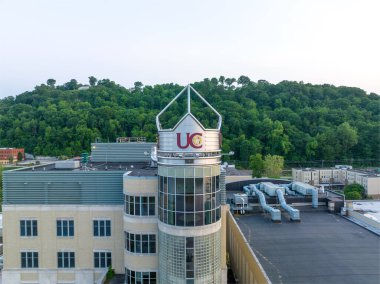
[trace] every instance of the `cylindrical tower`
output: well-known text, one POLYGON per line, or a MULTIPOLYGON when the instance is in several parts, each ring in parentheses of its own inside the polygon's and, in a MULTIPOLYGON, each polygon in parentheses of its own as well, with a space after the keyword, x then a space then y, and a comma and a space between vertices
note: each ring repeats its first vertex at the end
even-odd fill
POLYGON ((156 119, 159 137, 157 154, 159 183, 158 190, 158 206, 159 220, 158 225, 159 231, 158 235, 159 243, 159 275, 160 283, 221 283, 221 238, 220 234, 221 224, 221 201, 219 184, 221 151, 220 146, 220 135, 221 117, 218 112, 199 95, 189 84, 185 89, 174 98, 158 115, 156 119), (188 107, 187 112, 179 122, 171 129, 162 129, 159 119, 162 113, 180 96, 187 94, 188 107), (218 124, 216 129, 205 129, 191 112, 190 95, 198 96, 218 117, 218 124))

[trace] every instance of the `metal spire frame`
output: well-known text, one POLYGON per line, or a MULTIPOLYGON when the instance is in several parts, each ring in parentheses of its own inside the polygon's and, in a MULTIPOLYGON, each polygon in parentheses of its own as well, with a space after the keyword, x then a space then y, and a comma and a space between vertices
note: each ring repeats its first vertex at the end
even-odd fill
MULTIPOLYGON (((191 112, 191 89, 217 116, 218 117, 218 121, 217 128, 215 129, 204 129, 207 130, 217 130, 219 131, 221 129, 222 117, 201 95, 189 84, 177 95, 177 96, 172 99, 169 104, 165 106, 156 117, 156 124, 158 131, 170 131, 174 129, 175 129, 178 124, 173 128, 169 129, 163 129, 160 122, 159 118, 170 106, 175 101, 185 92, 186 89, 187 93, 187 113, 179 120, 182 121, 189 113, 192 117, 196 119, 192 113, 191 112)), ((200 124, 204 128, 202 124, 197 120, 200 124)))

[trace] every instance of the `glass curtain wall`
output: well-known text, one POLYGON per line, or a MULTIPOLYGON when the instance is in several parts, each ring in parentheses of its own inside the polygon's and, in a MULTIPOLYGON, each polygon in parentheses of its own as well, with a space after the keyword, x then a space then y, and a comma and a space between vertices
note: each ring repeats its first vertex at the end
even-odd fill
POLYGON ((159 215, 160 221, 170 225, 190 227, 208 225, 216 222, 221 218, 220 208, 221 200, 219 184, 220 169, 218 164, 217 166, 197 167, 159 167, 159 215))

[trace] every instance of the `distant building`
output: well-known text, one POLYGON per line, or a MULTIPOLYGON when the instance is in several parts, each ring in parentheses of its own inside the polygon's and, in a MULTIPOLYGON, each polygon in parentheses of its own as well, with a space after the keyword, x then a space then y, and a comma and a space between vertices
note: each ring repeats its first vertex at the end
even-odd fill
POLYGON ((17 162, 19 153, 23 154, 22 155, 22 160, 24 160, 24 154, 25 156, 24 149, 22 148, 0 148, 0 164, 9 164, 11 159, 13 162, 17 162))
POLYGON ((366 195, 373 197, 380 197, 380 175, 374 172, 358 170, 353 169, 349 166, 337 166, 333 168, 324 168, 320 169, 306 168, 300 169, 292 168, 292 177, 293 181, 298 181, 311 184, 316 186, 334 184, 338 184, 347 185, 355 183, 362 185, 365 189, 366 195))

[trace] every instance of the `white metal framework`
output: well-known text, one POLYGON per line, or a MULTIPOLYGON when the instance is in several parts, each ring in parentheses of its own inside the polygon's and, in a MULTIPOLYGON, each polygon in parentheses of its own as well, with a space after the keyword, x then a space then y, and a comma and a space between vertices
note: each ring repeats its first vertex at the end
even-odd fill
POLYGON ((220 130, 222 122, 222 117, 198 92, 189 84, 174 98, 173 99, 156 117, 156 124, 158 131, 171 131, 176 128, 176 126, 171 129, 163 129, 161 126, 160 120, 159 119, 162 114, 183 94, 187 91, 187 111, 185 115, 180 119, 179 124, 183 119, 183 118, 190 114, 195 120, 196 118, 192 115, 191 110, 191 89, 218 117, 218 121, 217 128, 215 129, 204 129, 207 130, 220 130))

